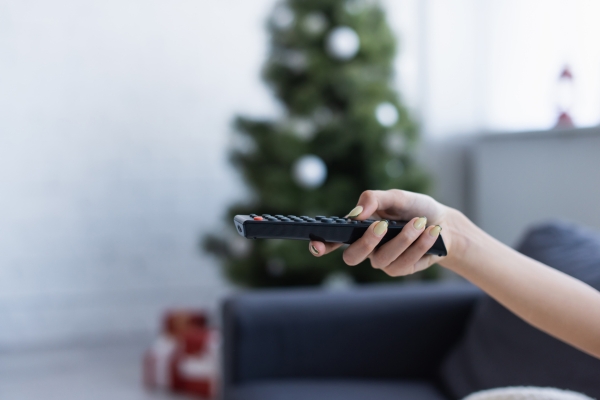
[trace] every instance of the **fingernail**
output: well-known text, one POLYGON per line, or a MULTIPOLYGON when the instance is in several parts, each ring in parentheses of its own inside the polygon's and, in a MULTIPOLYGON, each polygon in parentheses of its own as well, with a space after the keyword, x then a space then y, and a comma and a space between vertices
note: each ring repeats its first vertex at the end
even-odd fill
POLYGON ((311 244, 310 247, 311 252, 312 252, 316 255, 320 254, 319 253, 319 252, 314 245, 311 244))
POLYGON ((380 236, 384 234, 386 231, 388 227, 388 221, 386 220, 381 220, 383 221, 379 221, 374 228, 374 233, 376 236, 380 236))
POLYGON ((349 218, 347 217, 353 218, 359 216, 363 210, 363 207, 361 206, 357 206, 351 210, 344 218, 349 218))
POLYGON ((429 231, 430 236, 435 237, 437 237, 440 233, 442 229, 442 227, 438 225, 437 225, 429 231))
POLYGON ((415 221, 413 225, 415 229, 420 230, 424 228, 427 222, 427 218, 425 217, 420 217, 415 221))

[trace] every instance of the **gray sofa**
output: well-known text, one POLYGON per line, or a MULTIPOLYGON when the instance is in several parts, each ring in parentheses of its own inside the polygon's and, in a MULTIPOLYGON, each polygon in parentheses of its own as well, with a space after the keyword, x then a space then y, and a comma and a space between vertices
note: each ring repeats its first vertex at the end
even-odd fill
MULTIPOLYGON (((475 391, 495 387, 521 385, 550 386, 582 392, 592 397, 600 398, 600 361, 570 347, 524 323, 493 300, 469 284, 433 284, 389 285, 359 288, 342 292, 326 292, 318 289, 280 290, 247 293, 228 298, 223 307, 224 359, 223 396, 226 400, 325 399, 361 400, 366 399, 419 399, 426 400, 457 399, 475 391)), ((566 223, 551 223, 536 227, 527 233, 519 248, 522 252, 600 288, 600 235, 566 223)))

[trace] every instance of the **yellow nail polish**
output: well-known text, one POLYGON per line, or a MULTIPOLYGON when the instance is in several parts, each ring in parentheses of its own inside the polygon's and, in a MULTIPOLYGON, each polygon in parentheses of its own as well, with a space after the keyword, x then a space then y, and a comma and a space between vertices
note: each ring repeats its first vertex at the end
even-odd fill
POLYGON ((424 228, 427 222, 427 218, 425 217, 420 217, 415 221, 413 225, 415 229, 420 230, 424 228))
POLYGON ((319 253, 319 252, 314 245, 311 244, 310 247, 311 251, 315 254, 318 255, 319 253))
POLYGON ((388 221, 384 220, 378 222, 377 223, 374 228, 374 233, 376 236, 380 236, 384 234, 387 230, 388 226, 388 221))
POLYGON ((437 237, 440 233, 442 229, 442 227, 438 225, 437 225, 429 231, 430 236, 435 237, 437 237))
POLYGON ((361 206, 357 206, 351 210, 344 218, 349 218, 347 217, 353 218, 359 216, 362 212, 363 211, 363 207, 361 206))

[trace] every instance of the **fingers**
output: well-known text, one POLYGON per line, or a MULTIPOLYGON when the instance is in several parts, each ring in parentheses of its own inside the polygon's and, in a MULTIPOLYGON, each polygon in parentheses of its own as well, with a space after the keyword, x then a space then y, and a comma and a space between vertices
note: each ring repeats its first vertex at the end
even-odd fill
POLYGON ((326 243, 318 241, 309 241, 309 249, 310 253, 317 257, 321 257, 321 256, 329 253, 337 249, 343 245, 342 243, 326 243))
POLYGON ((366 259, 370 255, 381 240, 387 231, 388 223, 385 219, 381 221, 377 221, 371 224, 360 239, 359 239, 346 249, 343 254, 343 259, 346 264, 353 266, 358 264, 366 259))
POLYGON ((432 199, 424 195, 401 190, 397 190, 377 191, 369 190, 362 193, 359 199, 358 204, 347 216, 358 220, 364 220, 375 214, 379 215, 384 218, 401 217, 413 217, 416 215, 427 215, 431 213, 432 199))
POLYGON ((372 266, 377 269, 385 268, 393 262, 415 242, 426 228, 427 221, 427 217, 416 217, 409 221, 398 235, 372 253, 370 257, 372 266))
POLYGON ((395 260, 386 267, 383 268, 383 271, 390 276, 401 276, 410 274, 426 268, 433 262, 433 257, 425 254, 433 245, 439 236, 441 228, 438 224, 425 229, 414 243, 395 260))

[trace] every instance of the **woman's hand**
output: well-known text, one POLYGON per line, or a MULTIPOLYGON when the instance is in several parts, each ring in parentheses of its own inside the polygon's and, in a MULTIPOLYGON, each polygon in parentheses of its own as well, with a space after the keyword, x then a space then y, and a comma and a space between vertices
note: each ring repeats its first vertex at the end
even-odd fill
MULTIPOLYGON (((565 342, 600 359, 600 292, 576 279, 519 253, 486 234, 458 211, 437 202, 428 196, 399 190, 383 191, 365 191, 358 200, 358 206, 349 213, 348 217, 364 220, 372 216, 376 218, 406 220, 410 221, 397 236, 379 248, 375 248, 387 230, 387 223, 382 220, 373 223, 361 238, 347 248, 343 256, 345 263, 355 265, 369 257, 373 266, 392 276, 406 275, 424 269, 437 262, 467 279, 478 286, 503 305, 532 325, 565 342), (443 228, 443 237, 448 253, 445 258, 425 254, 435 241, 439 232, 437 226, 443 228)), ((309 245, 310 251, 316 256, 321 256, 338 248, 342 245, 312 241, 309 245)))
MULTIPOLYGON (((343 251, 343 258, 346 264, 353 266, 369 258, 373 267, 381 270, 391 276, 403 276, 425 269, 437 262, 443 263, 460 256, 460 236, 456 234, 461 231, 459 225, 468 223, 468 220, 457 211, 439 203, 429 196, 400 190, 390 190, 386 191, 366 191, 362 193, 357 206, 346 216, 357 220, 380 219, 370 226, 362 237, 343 251), (380 247, 376 247, 387 231, 387 220, 408 220, 409 222, 396 237, 380 247), (426 254, 427 250, 434 244, 441 231, 445 232, 443 237, 448 254, 447 258, 426 254)), ((310 252, 318 257, 331 252, 340 247, 342 243, 327 243, 312 241, 308 244, 310 252)))

